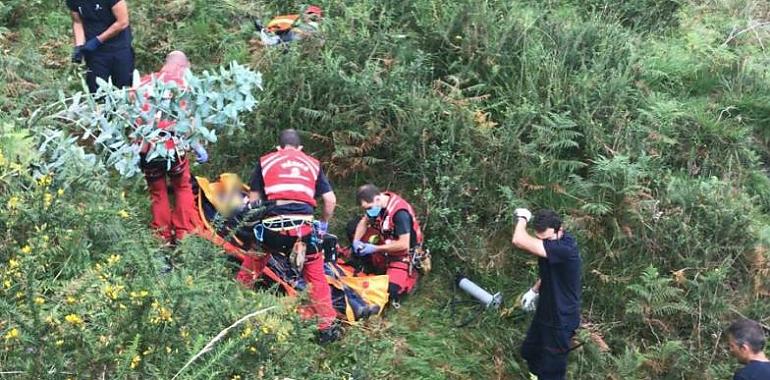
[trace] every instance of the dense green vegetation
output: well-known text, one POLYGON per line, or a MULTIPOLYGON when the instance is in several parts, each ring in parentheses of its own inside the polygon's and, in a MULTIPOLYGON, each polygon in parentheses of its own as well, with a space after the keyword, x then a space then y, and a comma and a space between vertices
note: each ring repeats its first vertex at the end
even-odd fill
POLYGON ((436 269, 402 309, 348 330, 344 340, 323 348, 311 342, 313 326, 296 318, 294 301, 243 289, 230 279, 233 269, 214 246, 196 238, 187 239, 175 253, 177 270, 159 277, 159 247, 146 226, 149 215, 142 180, 127 182, 85 159, 46 167, 55 157, 31 153, 44 138, 33 133, 47 107, 81 88, 79 69, 69 65, 70 41, 69 17, 62 1, 2 0, 0 4, 0 288, 0 373, 21 378, 170 378, 215 335, 247 313, 278 306, 238 327, 183 372, 179 378, 410 379, 527 379, 518 351, 529 318, 512 309, 487 313, 468 327, 455 330, 448 306, 454 273, 462 271, 487 288, 503 290, 509 308, 535 279, 534 260, 510 247, 513 208, 552 207, 567 215, 568 228, 577 235, 585 259, 582 346, 570 356, 570 379, 725 379, 735 367, 723 341, 725 324, 739 315, 770 321, 770 268, 770 181, 765 170, 770 156, 770 64, 767 2, 750 0, 346 1, 320 1, 325 11, 324 39, 283 49, 257 49, 251 18, 297 10, 303 3, 226 0, 129 1, 139 71, 155 70, 171 48, 187 51, 196 69, 213 69, 234 59, 264 73, 264 88, 243 132, 220 141, 211 151, 212 163, 192 168, 194 174, 212 177, 225 170, 246 176, 258 156, 275 145, 276 131, 287 126, 305 130, 306 149, 323 158, 342 204, 331 229, 339 233, 354 210, 352 188, 370 180, 405 194, 422 214, 436 269), (56 167, 48 176, 39 168, 56 167))

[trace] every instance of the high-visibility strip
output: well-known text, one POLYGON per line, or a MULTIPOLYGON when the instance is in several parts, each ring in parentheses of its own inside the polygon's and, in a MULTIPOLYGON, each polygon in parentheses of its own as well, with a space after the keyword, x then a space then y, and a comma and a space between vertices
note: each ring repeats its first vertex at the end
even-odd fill
POLYGON ((270 166, 272 166, 275 162, 280 161, 280 159, 284 157, 283 155, 276 153, 274 153, 274 154, 268 157, 262 162, 261 163, 262 169, 263 167, 263 172, 265 171, 265 167, 270 166))
POLYGON ((293 192, 302 193, 307 195, 312 198, 315 196, 315 190, 307 186, 299 184, 279 184, 277 185, 267 186, 264 190, 266 195, 284 192, 293 192))
POLYGON ((304 163, 309 167, 312 174, 312 179, 314 179, 318 178, 319 166, 317 163, 313 162, 306 157, 298 156, 300 157, 297 157, 298 160, 304 163))

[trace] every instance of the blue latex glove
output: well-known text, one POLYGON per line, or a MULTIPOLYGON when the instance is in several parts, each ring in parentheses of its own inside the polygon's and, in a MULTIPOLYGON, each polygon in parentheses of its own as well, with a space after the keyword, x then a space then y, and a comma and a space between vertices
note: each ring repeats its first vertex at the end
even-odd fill
POLYGON ((353 254, 357 255, 359 251, 363 248, 364 243, 363 242, 359 240, 355 240, 354 242, 353 240, 352 246, 353 254))
POLYGON ((86 42, 83 46, 81 50, 81 51, 86 52, 92 52, 99 48, 99 47, 103 45, 103 44, 98 38, 94 37, 86 42))
POLYGON ((375 253, 376 247, 375 245, 367 243, 364 243, 362 247, 358 252, 359 257, 360 256, 368 256, 374 253, 375 253))
POLYGON ((193 143, 192 148, 196 154, 196 162, 200 163, 200 164, 208 162, 208 154, 205 148, 200 144, 194 144, 193 143))
POLYGON ((327 234, 328 232, 328 222, 326 221, 318 221, 318 225, 317 223, 318 228, 317 231, 320 236, 323 236, 327 234))
POLYGON ((75 46, 72 53, 71 58, 72 63, 78 64, 82 63, 83 58, 83 54, 82 49, 83 49, 83 45, 78 45, 80 46, 75 46))

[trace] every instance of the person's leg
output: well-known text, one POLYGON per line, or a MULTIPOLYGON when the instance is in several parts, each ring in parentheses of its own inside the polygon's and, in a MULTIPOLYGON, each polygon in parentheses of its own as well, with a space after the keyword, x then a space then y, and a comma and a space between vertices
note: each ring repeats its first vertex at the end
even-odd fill
POLYGON ((408 264, 401 261, 393 261, 388 264, 387 273, 389 280, 389 294, 391 301, 398 301, 402 295, 410 292, 414 287, 418 276, 417 271, 413 271, 411 277, 408 272, 408 264))
POLYGON ((96 81, 97 77, 107 81, 110 75, 112 57, 110 55, 96 52, 92 52, 84 55, 87 69, 86 74, 86 82, 90 92, 95 93, 98 88, 96 81))
MULTIPOLYGON (((319 318, 318 325, 319 330, 324 330, 331 327, 336 317, 336 312, 332 305, 331 289, 326 279, 324 271, 324 264, 323 255, 319 252, 308 254, 306 262, 303 269, 303 277, 309 286, 310 298, 314 314, 319 318)), ((310 246, 307 251, 311 251, 310 246)))
POLYGON ((568 332, 562 329, 554 328, 542 328, 541 335, 543 343, 543 347, 540 365, 541 365, 539 376, 539 380, 562 380, 566 379, 570 341, 574 332, 568 332))
POLYGON ((165 176, 145 176, 151 200, 151 208, 152 220, 150 225, 158 234, 162 238, 167 242, 171 242, 173 237, 172 232, 171 213, 169 204, 166 180, 165 176))
POLYGON ((198 225, 198 213, 195 206, 194 197, 192 190, 191 176, 189 168, 189 160, 186 159, 172 169, 171 182, 174 191, 175 199, 175 205, 171 220, 176 233, 177 239, 181 239, 186 235, 194 230, 198 225))
POLYGON ((115 86, 119 88, 131 86, 133 81, 134 61, 134 52, 132 48, 126 48, 112 53, 112 57, 110 75, 112 77, 112 81, 115 86))
POLYGON ((267 263, 269 255, 262 258, 255 258, 248 256, 245 257, 241 264, 241 268, 235 277, 237 281, 248 287, 252 287, 257 279, 261 274, 263 269, 267 263))
POLYGON ((526 361, 529 371, 536 376, 540 375, 541 362, 543 346, 539 324, 533 321, 528 330, 525 338, 521 345, 521 349, 520 349, 522 358, 526 361))

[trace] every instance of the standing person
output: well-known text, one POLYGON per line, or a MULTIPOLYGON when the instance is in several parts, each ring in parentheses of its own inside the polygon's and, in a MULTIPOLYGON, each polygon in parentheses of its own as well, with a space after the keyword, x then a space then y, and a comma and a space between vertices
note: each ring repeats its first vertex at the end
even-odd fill
POLYGON ((73 63, 79 63, 85 58, 87 69, 86 82, 92 94, 98 89, 96 78, 101 78, 107 81, 110 77, 115 87, 126 87, 132 84, 134 65, 134 53, 132 47, 132 34, 129 22, 129 11, 125 0, 66 0, 67 7, 71 10, 72 26, 75 45, 72 55, 73 63))
MULTIPOLYGON (((326 234, 329 220, 332 216, 336 205, 336 197, 328 180, 317 159, 303 152, 300 137, 295 129, 286 129, 280 133, 278 150, 262 156, 256 165, 250 180, 249 199, 251 203, 270 202, 272 206, 267 209, 258 238, 269 254, 293 255, 300 251, 304 251, 305 261, 299 265, 305 280, 310 285, 311 313, 319 318, 319 340, 323 343, 338 339, 340 335, 339 327, 335 324, 336 312, 332 305, 331 290, 324 273, 324 255, 313 232, 313 218, 314 210, 317 205, 316 196, 323 200, 322 214, 317 233, 322 236, 326 234)), ((244 273, 250 271, 259 272, 256 261, 248 258, 242 263, 243 269, 238 277, 242 282, 244 273)))
POLYGON ((763 380, 770 379, 770 362, 763 351, 766 343, 766 337, 761 325, 755 321, 747 319, 736 320, 727 330, 729 350, 732 354, 739 362, 746 365, 734 374, 733 380, 763 380))
POLYGON ((541 380, 566 379, 567 361, 571 340, 580 323, 582 265, 577 244, 573 236, 563 230, 561 219, 557 213, 549 209, 543 209, 536 212, 533 221, 535 236, 530 236, 526 229, 527 224, 533 217, 528 209, 515 209, 516 222, 512 239, 513 245, 537 257, 539 278, 534 285, 522 298, 523 309, 530 311, 536 308, 535 315, 521 348, 522 356, 526 361, 531 373, 541 380))
POLYGON ((419 279, 419 271, 411 267, 413 250, 422 247, 423 237, 419 222, 410 204, 394 192, 382 192, 375 185, 369 184, 360 187, 356 194, 356 201, 365 213, 357 224, 353 239, 353 254, 360 256, 371 256, 371 263, 377 273, 387 273, 389 280, 389 298, 392 305, 398 309, 401 296, 411 292, 419 279), (376 236, 377 244, 372 244, 367 236, 376 236))
MULTIPOLYGON (((174 132, 175 121, 165 119, 159 110, 154 124, 163 131, 152 141, 140 141, 140 166, 145 176, 150 194, 152 219, 151 226, 168 245, 172 245, 196 228, 198 217, 192 190, 190 169, 186 151, 179 148, 183 145, 178 141, 178 137, 174 132), (169 170, 166 158, 150 161, 146 160, 154 148, 160 145, 174 151, 175 157, 169 170), (172 211, 169 200, 167 181, 170 181, 174 194, 175 206, 172 211)), ((184 72, 190 68, 190 62, 182 51, 175 51, 168 54, 163 67, 157 72, 143 77, 139 86, 152 86, 152 78, 164 83, 174 82, 180 86, 184 86, 184 72)), ((197 145, 192 148, 197 153, 197 162, 202 163, 208 160, 208 156, 204 148, 197 145)))

